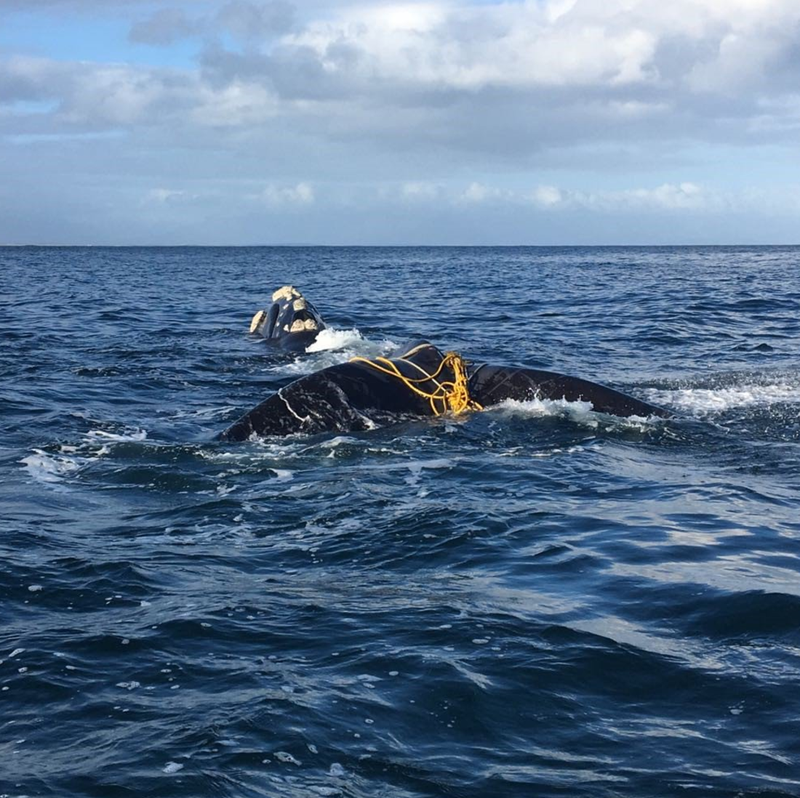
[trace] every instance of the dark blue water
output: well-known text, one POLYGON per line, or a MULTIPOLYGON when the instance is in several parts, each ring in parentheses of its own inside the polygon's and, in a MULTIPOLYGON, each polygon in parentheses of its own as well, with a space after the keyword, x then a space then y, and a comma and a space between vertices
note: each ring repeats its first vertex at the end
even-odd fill
POLYGON ((1 249, 0 589, 0 796, 292 796, 488 796, 797 796, 800 784, 800 248, 561 249, 33 249, 1 249), (426 420, 360 433, 221 445, 212 437, 243 412, 298 375, 351 357, 383 353, 414 331, 474 359, 555 369, 605 382, 681 413, 675 421, 616 420, 578 404, 529 402, 456 419, 426 420), (286 281, 301 287, 334 328, 310 355, 272 354, 245 334, 250 317, 286 281))

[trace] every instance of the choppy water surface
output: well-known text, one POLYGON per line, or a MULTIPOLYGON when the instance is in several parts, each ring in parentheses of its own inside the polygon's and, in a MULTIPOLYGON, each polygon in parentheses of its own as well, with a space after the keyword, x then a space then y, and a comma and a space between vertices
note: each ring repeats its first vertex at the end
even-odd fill
POLYGON ((678 249, 0 249, 2 410, 0 457, 0 796, 455 796, 795 796, 800 794, 800 250, 789 248, 690 248, 678 249), (530 402, 450 420, 420 421, 364 433, 220 444, 213 435, 272 391, 302 374, 358 355, 382 354, 414 332, 479 361, 526 364, 596 379, 676 410, 681 418, 668 421, 623 421, 596 415, 586 406, 530 402), (285 281, 304 289, 333 328, 307 355, 277 355, 245 335, 250 316, 285 281))

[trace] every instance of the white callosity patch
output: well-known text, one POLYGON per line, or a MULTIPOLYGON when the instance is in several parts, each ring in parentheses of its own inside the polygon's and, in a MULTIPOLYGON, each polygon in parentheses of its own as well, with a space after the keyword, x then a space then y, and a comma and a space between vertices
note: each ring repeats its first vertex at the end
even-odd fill
POLYGON ((266 315, 265 311, 259 309, 253 317, 250 324, 249 328, 249 332, 252 334, 256 332, 263 321, 266 315))
POLYGON ((304 320, 300 319, 295 319, 290 327, 289 332, 295 333, 297 332, 312 331, 317 329, 317 323, 312 319, 308 319, 304 320))
POLYGON ((290 301, 302 297, 302 294, 294 287, 290 285, 286 285, 273 292, 272 297, 272 301, 275 302, 282 300, 290 301))

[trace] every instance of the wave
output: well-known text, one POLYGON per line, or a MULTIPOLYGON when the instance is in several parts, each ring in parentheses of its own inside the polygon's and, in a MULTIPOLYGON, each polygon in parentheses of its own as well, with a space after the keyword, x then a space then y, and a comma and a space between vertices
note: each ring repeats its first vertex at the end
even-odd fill
POLYGON ((86 439, 93 442, 99 441, 108 442, 132 442, 145 440, 147 437, 147 431, 138 429, 128 433, 112 433, 102 430, 90 430, 86 435, 86 439))
POLYGON ((140 429, 117 433, 96 429, 92 429, 83 435, 83 441, 75 444, 60 444, 57 451, 49 452, 39 448, 32 449, 32 453, 18 461, 24 465, 30 476, 37 482, 52 485, 62 483, 92 461, 105 457, 110 451, 110 446, 117 443, 141 442, 147 439, 147 431, 140 429))
POLYGON ((306 348, 305 353, 289 363, 283 363, 270 369, 275 373, 289 375, 303 375, 345 362, 356 356, 371 358, 388 355, 398 345, 389 339, 375 341, 363 336, 359 330, 354 328, 345 330, 340 329, 326 328, 310 346, 306 348))
POLYGON ((343 330, 330 328, 326 328, 320 332, 315 341, 306 348, 306 353, 311 353, 325 351, 335 351, 356 346, 363 344, 366 340, 360 332, 356 329, 343 330))
POLYGON ((551 417, 567 419, 587 427, 596 428, 602 423, 606 427, 610 422, 613 426, 637 429, 645 429, 664 421, 660 418, 635 416, 625 417, 613 416, 593 410, 592 402, 542 399, 535 398, 523 401, 508 399, 486 410, 490 412, 500 412, 510 415, 533 417, 551 417))
POLYGON ((785 382, 777 382, 771 384, 747 383, 728 387, 704 388, 650 389, 647 393, 647 398, 654 403, 669 407, 686 414, 701 417, 720 414, 733 409, 789 403, 800 403, 800 386, 785 382))
POLYGON ((61 483, 66 476, 78 470, 82 466, 78 459, 69 457, 50 454, 40 449, 34 449, 32 454, 20 460, 25 466, 31 476, 35 481, 48 484, 61 483))

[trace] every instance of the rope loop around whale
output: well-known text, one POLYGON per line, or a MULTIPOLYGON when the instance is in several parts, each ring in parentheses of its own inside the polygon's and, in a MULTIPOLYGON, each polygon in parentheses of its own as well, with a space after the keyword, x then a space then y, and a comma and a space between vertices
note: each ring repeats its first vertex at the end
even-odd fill
POLYGON ((482 410, 483 406, 470 397, 466 363, 459 353, 452 351, 446 353, 438 367, 433 373, 429 373, 416 363, 407 358, 422 346, 408 352, 400 359, 413 366, 424 375, 418 378, 411 378, 401 373, 395 362, 383 357, 378 357, 373 360, 359 356, 352 358, 350 362, 360 362, 400 381, 411 391, 429 401, 433 415, 440 416, 448 412, 458 416, 469 410, 482 410), (454 379, 440 381, 436 378, 449 366, 452 370, 454 379), (433 380, 437 387, 432 391, 423 390, 419 385, 433 380))

